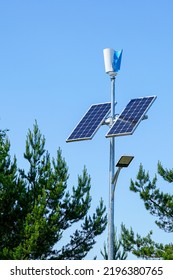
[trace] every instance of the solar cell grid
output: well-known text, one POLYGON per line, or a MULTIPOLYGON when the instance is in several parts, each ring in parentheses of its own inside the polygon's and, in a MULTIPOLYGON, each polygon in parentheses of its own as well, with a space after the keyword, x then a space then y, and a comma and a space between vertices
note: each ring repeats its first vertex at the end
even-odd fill
POLYGON ((152 97, 147 97, 134 99, 130 100, 126 107, 125 108, 114 123, 106 135, 106 137, 111 137, 124 135, 128 135, 133 133, 137 126, 144 116, 149 108, 152 104, 156 98, 156 96, 150 96, 152 97))
POLYGON ((92 138, 98 129, 109 113, 110 112, 111 104, 112 103, 102 103, 100 104, 96 104, 92 105, 81 120, 76 127, 72 132, 66 141, 67 142, 83 140, 87 140, 92 139, 92 138))

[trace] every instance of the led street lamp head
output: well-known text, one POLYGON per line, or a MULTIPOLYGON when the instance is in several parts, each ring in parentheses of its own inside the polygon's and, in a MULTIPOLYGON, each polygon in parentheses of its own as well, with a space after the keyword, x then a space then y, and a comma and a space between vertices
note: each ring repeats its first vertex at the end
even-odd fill
POLYGON ((132 160, 133 160, 134 156, 121 156, 121 157, 118 162, 117 161, 116 167, 122 167, 120 168, 124 167, 128 167, 132 160))

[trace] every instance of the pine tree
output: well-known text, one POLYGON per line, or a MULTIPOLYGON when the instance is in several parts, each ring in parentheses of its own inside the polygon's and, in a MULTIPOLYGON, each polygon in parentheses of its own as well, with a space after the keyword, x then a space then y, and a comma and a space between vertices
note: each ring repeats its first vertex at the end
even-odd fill
POLYGON ((107 217, 105 213, 105 207, 102 200, 92 216, 88 215, 91 204, 91 197, 90 193, 91 185, 91 179, 85 167, 84 168, 82 175, 78 176, 78 185, 70 190, 67 186, 69 176, 66 162, 62 156, 62 152, 59 147, 56 158, 51 158, 49 153, 45 149, 45 138, 40 131, 37 122, 35 122, 33 131, 29 130, 26 141, 26 147, 24 157, 28 163, 28 171, 17 168, 17 160, 15 156, 12 161, 10 155, 10 143, 7 137, 6 131, 2 131, 0 135, 0 259, 18 259, 22 260, 35 259, 60 259, 79 260, 84 258, 95 243, 95 237, 101 234, 105 229, 107 222, 107 217), (71 227, 78 222, 78 228, 70 235, 68 243, 58 249, 56 249, 65 231, 71 227))
MULTIPOLYGON (((123 242, 122 244, 123 239, 122 241, 122 236, 121 236, 122 234, 121 233, 119 239, 117 235, 117 231, 115 228, 114 233, 114 244, 113 242, 114 250, 114 255, 113 259, 116 260, 123 260, 127 259, 127 253, 124 249, 123 242)), ((108 251, 106 243, 104 243, 104 245, 103 252, 101 249, 101 254, 105 260, 108 260, 108 251)))
MULTIPOLYGON (((157 175, 151 181, 150 178, 149 173, 144 170, 141 164, 137 175, 137 179, 135 182, 131 180, 130 190, 136 193, 138 193, 144 204, 147 211, 156 218, 155 222, 158 227, 166 232, 171 233, 173 232, 173 195, 170 193, 165 193, 156 186, 157 182, 157 175)), ((135 235, 133 229, 128 230, 123 224, 122 227, 122 231, 123 243, 126 251, 131 251, 135 255, 142 258, 147 259, 164 259, 173 260, 173 243, 168 244, 156 243, 152 238, 152 231, 150 231, 146 237, 142 237, 138 234, 135 235)), ((159 161, 158 166, 158 173, 166 182, 173 183, 173 169, 171 170, 165 169, 159 161)))

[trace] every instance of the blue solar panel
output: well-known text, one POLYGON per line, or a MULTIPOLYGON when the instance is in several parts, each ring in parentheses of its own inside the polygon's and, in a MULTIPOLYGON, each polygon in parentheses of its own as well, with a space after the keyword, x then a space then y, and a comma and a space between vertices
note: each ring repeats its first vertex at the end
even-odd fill
POLYGON ((83 140, 87 140, 92 139, 92 138, 103 122, 109 113, 111 108, 111 103, 103 103, 101 104, 96 104, 92 105, 78 124, 67 139, 66 142, 77 141, 83 140))
POLYGON ((152 104, 156 98, 156 96, 152 96, 150 97, 146 97, 133 99, 129 101, 129 102, 125 108, 115 121, 113 125, 110 129, 106 135, 106 137, 111 137, 132 134, 152 104))

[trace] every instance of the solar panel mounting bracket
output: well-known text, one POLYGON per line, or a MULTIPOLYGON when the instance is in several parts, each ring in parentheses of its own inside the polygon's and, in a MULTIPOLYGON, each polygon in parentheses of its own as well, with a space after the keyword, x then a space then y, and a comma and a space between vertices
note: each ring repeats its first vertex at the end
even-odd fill
POLYGON ((103 121, 102 125, 105 125, 110 126, 111 122, 111 117, 109 117, 103 121))
POLYGON ((142 119, 143 120, 141 121, 146 120, 148 119, 148 115, 144 115, 142 119))

